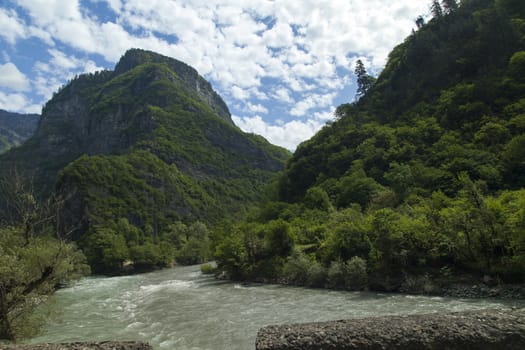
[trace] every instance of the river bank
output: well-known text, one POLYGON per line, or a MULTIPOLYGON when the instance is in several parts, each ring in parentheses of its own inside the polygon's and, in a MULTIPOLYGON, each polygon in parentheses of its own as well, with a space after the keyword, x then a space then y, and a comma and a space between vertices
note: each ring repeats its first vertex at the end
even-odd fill
POLYGON ((147 342, 156 350, 194 350, 198 349, 235 350, 253 349, 258 330, 269 325, 365 318, 392 315, 424 314, 487 309, 506 309, 513 306, 525 308, 525 301, 517 300, 447 298, 390 293, 354 292, 292 287, 280 285, 232 283, 218 280, 211 276, 201 274, 198 265, 161 270, 145 274, 116 277, 88 277, 69 287, 60 290, 53 296, 42 316, 50 315, 40 335, 25 342, 34 344, 130 340, 147 342))
MULTIPOLYGON (((479 277, 468 275, 464 275, 445 279, 437 278, 432 278, 426 274, 424 275, 380 276, 373 276, 366 285, 359 289, 350 289, 346 291, 359 291, 415 295, 458 298, 479 299, 514 299, 525 300, 525 283, 514 284, 502 283, 498 279, 493 279, 487 276, 479 277)), ((244 283, 276 284, 277 285, 301 287, 311 287, 281 279, 256 278, 249 281, 244 281, 244 283)), ((226 280, 236 282, 223 273, 219 273, 214 276, 220 280, 226 280)), ((314 289, 337 290, 343 290, 323 285, 325 286, 315 286, 314 289)))

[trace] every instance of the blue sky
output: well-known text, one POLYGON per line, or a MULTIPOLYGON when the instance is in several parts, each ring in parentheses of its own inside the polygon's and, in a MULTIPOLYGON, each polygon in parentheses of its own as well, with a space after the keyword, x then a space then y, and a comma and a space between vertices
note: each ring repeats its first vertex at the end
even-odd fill
POLYGON ((40 112, 42 106, 58 88, 77 74, 112 68, 127 49, 136 47, 155 51, 183 61, 197 69, 214 87, 228 104, 235 123, 244 130, 262 135, 272 142, 292 150, 302 141, 309 138, 331 118, 336 105, 352 101, 355 93, 354 65, 357 59, 362 59, 370 72, 377 74, 384 65, 389 51, 407 36, 415 26, 414 20, 420 15, 428 16, 429 0, 134 0, 0 0, 0 109, 17 112, 40 112))

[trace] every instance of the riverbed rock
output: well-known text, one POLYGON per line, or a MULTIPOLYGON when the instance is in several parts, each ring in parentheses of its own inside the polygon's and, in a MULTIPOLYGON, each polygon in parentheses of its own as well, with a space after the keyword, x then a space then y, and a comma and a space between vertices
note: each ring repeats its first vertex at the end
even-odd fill
POLYGON ((338 350, 361 349, 374 350, 390 349, 418 350, 422 349, 435 350, 454 350, 525 349, 525 309, 504 309, 417 315, 376 317, 315 323, 282 325, 264 327, 257 333, 256 350, 338 350))
POLYGON ((130 342, 112 342, 109 341, 105 342, 78 342, 70 343, 52 344, 50 343, 46 344, 24 345, 0 345, 0 350, 153 350, 153 347, 146 343, 142 342, 128 341, 130 342))

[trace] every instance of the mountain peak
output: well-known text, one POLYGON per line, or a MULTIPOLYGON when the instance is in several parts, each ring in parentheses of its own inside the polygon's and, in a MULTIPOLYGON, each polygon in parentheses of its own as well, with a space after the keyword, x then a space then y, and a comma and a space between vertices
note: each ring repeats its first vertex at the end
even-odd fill
POLYGON ((193 69, 184 63, 175 59, 150 51, 137 48, 131 48, 133 49, 128 49, 120 59, 116 66, 114 71, 115 75, 119 75, 124 73, 142 64, 149 63, 169 63, 173 64, 175 62, 179 65, 183 65, 193 69))
POLYGON ((194 68, 179 60, 150 51, 136 48, 133 48, 126 51, 117 64, 114 71, 115 76, 123 74, 143 64, 152 63, 163 64, 167 66, 174 72, 192 89, 205 101, 220 118, 232 125, 234 124, 231 118, 231 114, 226 104, 223 100, 213 89, 210 83, 203 78, 194 68))

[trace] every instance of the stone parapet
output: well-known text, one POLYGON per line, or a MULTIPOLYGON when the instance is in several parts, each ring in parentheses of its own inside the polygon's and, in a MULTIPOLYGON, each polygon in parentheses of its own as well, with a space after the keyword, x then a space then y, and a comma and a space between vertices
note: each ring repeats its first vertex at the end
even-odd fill
POLYGON ((316 323, 294 324, 264 327, 257 333, 256 350, 347 350, 354 349, 381 350, 385 349, 394 350, 398 349, 409 350, 465 350, 469 349, 484 350, 495 349, 518 350, 525 349, 525 309, 510 309, 506 310, 488 310, 417 315, 375 317, 316 323))

